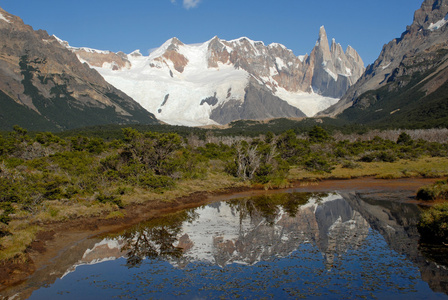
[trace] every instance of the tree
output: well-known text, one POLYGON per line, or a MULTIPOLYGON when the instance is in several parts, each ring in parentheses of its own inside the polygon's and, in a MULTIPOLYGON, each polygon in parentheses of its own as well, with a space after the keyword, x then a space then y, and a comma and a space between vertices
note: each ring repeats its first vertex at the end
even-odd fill
POLYGON ((397 139, 396 143, 399 145, 412 145, 413 143, 413 141, 410 135, 405 132, 402 132, 397 139))
POLYGON ((310 130, 308 134, 310 142, 319 143, 326 141, 330 139, 330 136, 327 131, 326 131, 321 127, 316 125, 310 130))

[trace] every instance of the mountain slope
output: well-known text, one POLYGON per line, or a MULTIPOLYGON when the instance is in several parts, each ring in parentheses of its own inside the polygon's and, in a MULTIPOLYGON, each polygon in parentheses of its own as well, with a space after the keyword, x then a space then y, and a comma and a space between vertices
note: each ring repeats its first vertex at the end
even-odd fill
POLYGON ((16 124, 32 130, 61 130, 91 125, 115 123, 124 124, 141 122, 146 124, 158 122, 154 117, 128 96, 106 82, 98 73, 87 65, 80 63, 76 56, 42 30, 35 31, 29 26, 24 24, 21 19, 6 12, 0 8, 0 75, 1 79, 0 84, 0 129, 9 130, 16 124))
POLYGON ((273 43, 267 46, 260 42, 253 41, 245 37, 230 41, 222 40, 216 37, 202 44, 186 45, 176 38, 170 39, 147 57, 143 56, 137 51, 128 55, 84 48, 71 47, 64 41, 59 42, 76 53, 81 62, 86 62, 100 72, 108 82, 127 93, 160 119, 170 124, 195 126, 230 122, 234 120, 251 118, 262 119, 277 117, 300 117, 311 116, 334 103, 362 74, 364 70, 363 62, 357 53, 350 46, 345 53, 334 40, 330 46, 323 26, 319 34, 319 40, 310 55, 296 57, 293 52, 282 45, 273 43))
POLYGON ((329 115, 337 115, 341 118, 361 123, 378 124, 388 124, 388 126, 426 127, 443 126, 448 125, 448 98, 446 92, 448 88, 448 29, 446 25, 448 17, 448 0, 426 0, 415 13, 413 22, 401 36, 385 45, 380 55, 373 65, 369 66, 364 74, 356 84, 349 89, 344 97, 335 105, 322 113, 329 115))

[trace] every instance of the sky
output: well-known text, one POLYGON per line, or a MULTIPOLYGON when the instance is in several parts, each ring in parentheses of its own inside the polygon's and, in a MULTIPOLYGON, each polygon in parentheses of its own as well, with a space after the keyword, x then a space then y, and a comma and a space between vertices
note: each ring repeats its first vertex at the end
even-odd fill
POLYGON ((262 41, 267 45, 273 42, 283 44, 297 55, 309 54, 316 43, 320 26, 325 26, 329 40, 333 38, 345 49, 349 45, 359 52, 366 66, 373 63, 378 56, 384 44, 397 37, 412 23, 414 13, 421 5, 424 0, 321 0, 317 1, 305 0, 111 0, 79 0, 75 1, 59 0, 0 0, 0 7, 12 14, 20 17, 35 29, 44 29, 51 35, 53 34, 75 46, 130 53, 137 49, 146 56, 151 49, 159 47, 168 39, 176 37, 186 44, 202 43, 216 36, 225 40, 230 40, 245 36, 253 40, 262 41))

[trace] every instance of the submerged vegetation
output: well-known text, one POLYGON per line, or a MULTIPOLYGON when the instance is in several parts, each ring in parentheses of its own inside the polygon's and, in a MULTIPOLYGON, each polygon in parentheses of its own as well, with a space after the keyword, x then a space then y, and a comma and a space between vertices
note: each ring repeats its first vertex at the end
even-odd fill
POLYGON ((270 188, 287 187, 292 182, 300 180, 317 180, 327 178, 338 178, 345 179, 366 176, 374 176, 387 179, 405 177, 440 177, 448 175, 448 145, 445 130, 371 132, 361 135, 336 132, 331 133, 318 126, 313 126, 306 132, 299 133, 293 129, 278 133, 267 132, 261 135, 226 135, 219 131, 199 131, 195 129, 180 132, 142 131, 135 128, 124 128, 118 133, 109 132, 105 137, 100 134, 74 134, 30 133, 16 125, 12 131, 0 135, 0 260, 11 258, 25 250, 43 223, 68 220, 82 216, 112 218, 124 216, 120 211, 129 205, 150 201, 168 201, 198 191, 211 191, 243 185, 270 188))

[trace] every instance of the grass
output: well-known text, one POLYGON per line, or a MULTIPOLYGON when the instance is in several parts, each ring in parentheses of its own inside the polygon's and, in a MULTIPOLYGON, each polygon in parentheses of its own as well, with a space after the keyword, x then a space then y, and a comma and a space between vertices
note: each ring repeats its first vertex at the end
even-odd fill
POLYGON ((11 259, 19 263, 24 261, 21 261, 26 259, 23 254, 27 248, 35 238, 38 231, 40 231, 41 227, 36 225, 26 226, 20 221, 14 221, 10 223, 10 225, 12 235, 10 235, 0 238, 0 244, 2 248, 0 252, 0 261, 11 259))
POLYGON ((335 179, 350 179, 362 177, 374 177, 380 179, 393 179, 417 177, 432 178, 438 178, 448 176, 448 159, 439 157, 423 157, 416 160, 400 160, 391 163, 387 162, 375 162, 371 163, 363 162, 357 162, 357 166, 353 168, 344 168, 343 165, 337 165, 335 169, 330 173, 313 173, 301 168, 292 168, 289 175, 289 180, 312 180, 335 179))

